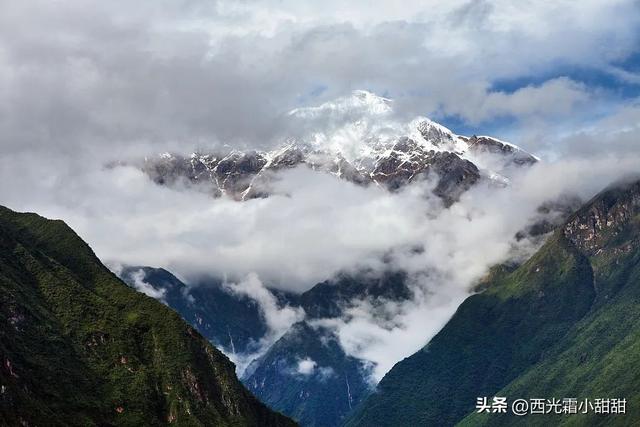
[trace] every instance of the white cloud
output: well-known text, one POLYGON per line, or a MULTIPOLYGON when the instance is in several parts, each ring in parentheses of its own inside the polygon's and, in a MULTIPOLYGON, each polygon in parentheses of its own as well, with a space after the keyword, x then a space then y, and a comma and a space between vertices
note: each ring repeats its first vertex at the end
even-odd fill
POLYGON ((488 91, 481 87, 479 92, 472 92, 466 94, 467 102, 457 104, 446 110, 450 114, 457 114, 468 119, 472 123, 479 123, 484 121, 501 117, 517 117, 523 119, 539 116, 547 118, 564 117, 582 107, 595 96, 583 85, 566 78, 557 78, 545 81, 542 85, 522 87, 511 93, 507 93, 499 91, 488 91))
POLYGON ((224 286, 233 294, 244 296, 254 300, 258 305, 261 314, 264 320, 267 331, 257 344, 249 353, 233 354, 228 355, 236 364, 238 374, 242 375, 250 363, 264 354, 269 348, 274 343, 283 336, 292 325, 304 319, 305 314, 303 309, 280 304, 270 290, 266 288, 255 273, 249 273, 242 281, 235 283, 225 283, 224 286))
POLYGON ((145 275, 144 271, 141 269, 131 274, 131 278, 133 279, 133 286, 137 291, 141 292, 150 297, 157 299, 166 304, 165 295, 167 290, 163 288, 156 288, 150 284, 144 281, 145 275))
POLYGON ((278 302, 275 297, 262 283, 256 273, 249 273, 244 280, 236 283, 225 283, 225 287, 234 294, 249 297, 257 302, 268 329, 271 341, 279 339, 291 326, 304 318, 304 310, 288 306, 281 306, 278 302))
MULTIPOLYGON (((281 114, 317 96, 322 101, 361 87, 397 97, 400 111, 411 115, 458 114, 466 121, 483 122, 502 115, 524 120, 545 110, 558 116, 552 119, 560 122, 584 104, 585 97, 601 101, 605 95, 586 90, 568 80, 554 79, 510 94, 492 89, 494 81, 536 77, 561 66, 594 68, 608 72, 637 47, 636 32, 640 15, 635 1, 535 2, 402 2, 402 7, 384 2, 372 7, 366 2, 339 3, 291 2, 210 2, 195 0, 184 2, 105 2, 69 0, 55 3, 39 0, 28 2, 0 1, 0 144, 7 150, 63 151, 75 155, 100 149, 117 156, 130 151, 146 153, 172 147, 206 145, 214 141, 258 145, 279 141, 288 125, 281 114)), ((578 111, 583 117, 592 111, 578 111)))
POLYGON ((254 271, 269 285, 295 290, 303 290, 341 270, 359 263, 374 263, 390 246, 416 243, 427 204, 414 194, 407 192, 395 196, 375 187, 365 189, 330 176, 303 168, 285 172, 276 189, 289 195, 240 203, 225 198, 213 200, 205 194, 167 189, 154 184, 140 172, 132 168, 105 169, 60 175, 57 164, 34 164, 27 159, 16 164, 14 158, 2 164, 2 178, 22 175, 15 186, 2 188, 2 199, 10 208, 34 210, 51 217, 63 218, 89 242, 102 260, 125 261, 129 264, 162 266, 186 278, 214 272, 227 274, 231 280, 239 280, 254 271), (25 164, 30 168, 23 174, 25 164))
POLYGON ((298 361, 297 366, 297 370, 295 371, 299 374, 307 376, 313 374, 316 368, 317 364, 315 361, 310 358, 307 357, 298 361))

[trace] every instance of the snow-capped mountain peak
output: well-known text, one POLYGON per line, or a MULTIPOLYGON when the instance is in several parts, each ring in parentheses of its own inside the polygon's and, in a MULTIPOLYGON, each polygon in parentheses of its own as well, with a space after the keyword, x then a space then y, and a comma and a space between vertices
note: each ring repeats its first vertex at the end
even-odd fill
POLYGON ((376 184, 393 191, 422 177, 434 174, 439 178, 434 192, 451 204, 467 189, 481 179, 487 179, 497 185, 508 183, 509 174, 521 167, 534 164, 538 159, 515 145, 492 137, 458 135, 446 127, 425 117, 418 117, 408 122, 401 121, 392 112, 393 101, 366 91, 354 91, 351 95, 326 102, 318 106, 301 108, 291 111, 288 116, 293 121, 298 121, 304 131, 275 149, 266 151, 247 151, 231 150, 224 153, 195 153, 188 158, 168 153, 144 161, 143 169, 159 184, 170 184, 177 179, 185 178, 191 182, 208 184, 215 195, 225 194, 243 200, 270 195, 269 183, 276 171, 303 165, 361 185, 376 184))

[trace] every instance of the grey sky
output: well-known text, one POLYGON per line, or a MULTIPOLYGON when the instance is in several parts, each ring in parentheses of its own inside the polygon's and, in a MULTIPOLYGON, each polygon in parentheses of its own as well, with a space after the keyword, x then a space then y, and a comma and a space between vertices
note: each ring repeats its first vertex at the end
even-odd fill
POLYGON ((560 66, 573 67, 587 66, 612 73, 617 61, 627 58, 636 48, 639 13, 635 1, 471 2, 407 1, 400 5, 389 2, 309 2, 275 1, 268 2, 186 1, 93 2, 76 0, 16 2, 0 0, 0 142, 4 152, 33 149, 76 153, 82 147, 114 154, 169 148, 185 150, 218 142, 261 146, 273 144, 296 130, 281 115, 295 106, 319 103, 361 88, 395 98, 398 114, 410 117, 420 114, 433 117, 458 116, 462 122, 479 129, 500 117, 515 121, 504 131, 534 152, 540 137, 525 130, 532 121, 551 130, 579 131, 605 102, 612 113, 630 103, 566 77, 543 77, 560 66), (535 80, 512 92, 493 87, 494 82, 525 77, 535 80), (567 120, 572 119, 572 129, 566 129, 567 120))

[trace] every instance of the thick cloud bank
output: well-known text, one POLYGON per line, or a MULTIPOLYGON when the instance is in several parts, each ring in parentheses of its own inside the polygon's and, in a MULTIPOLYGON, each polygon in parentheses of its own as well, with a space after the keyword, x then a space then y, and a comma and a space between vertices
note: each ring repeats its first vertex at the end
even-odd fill
MULTIPOLYGON (((258 300, 270 331, 258 353, 240 362, 243 367, 284 333, 289 325, 305 317, 299 310, 279 306, 264 285, 300 292, 337 273, 363 267, 378 269, 393 267, 409 272, 414 298, 406 302, 357 301, 343 317, 316 322, 334 332, 347 353, 370 363, 375 382, 397 362, 420 348, 443 325, 467 295, 471 285, 493 265, 511 257, 526 256, 534 247, 527 239, 517 242, 514 235, 539 217, 538 206, 576 194, 584 200, 621 175, 637 171, 640 160, 633 151, 626 156, 578 157, 552 163, 542 162, 512 177, 510 186, 502 189, 480 183, 463 195, 460 201, 447 209, 429 192, 430 182, 418 182, 395 194, 374 186, 362 187, 304 167, 282 172, 274 184, 278 193, 268 198, 239 202, 224 198, 215 199, 194 190, 159 187, 134 167, 100 168, 97 164, 58 158, 11 157, 1 159, 0 178, 4 184, 0 190, 0 199, 11 208, 36 212, 67 221, 105 261, 164 267, 186 279, 206 275, 227 276, 229 290, 258 300)), ((154 291, 140 283, 140 290, 147 293, 154 291)))
POLYGON ((399 115, 457 116, 465 123, 479 124, 506 117, 520 123, 533 121, 557 124, 576 117, 587 120, 607 101, 611 109, 617 102, 615 91, 597 90, 564 75, 562 70, 593 69, 622 83, 637 81, 639 77, 619 66, 637 49, 639 15, 637 2, 632 0, 605 2, 597 0, 512 3, 508 1, 408 1, 398 5, 384 1, 372 7, 369 2, 229 1, 195 0, 172 2, 150 0, 101 2, 78 0, 21 2, 4 0, 0 2, 0 133, 3 149, 44 147, 72 155, 77 148, 92 145, 115 151, 129 151, 133 141, 154 144, 157 150, 188 144, 205 144, 215 141, 266 145, 286 134, 287 120, 283 113, 306 103, 332 99, 355 89, 367 89, 397 98, 399 115), (521 86, 500 88, 495 82, 525 81, 521 86))

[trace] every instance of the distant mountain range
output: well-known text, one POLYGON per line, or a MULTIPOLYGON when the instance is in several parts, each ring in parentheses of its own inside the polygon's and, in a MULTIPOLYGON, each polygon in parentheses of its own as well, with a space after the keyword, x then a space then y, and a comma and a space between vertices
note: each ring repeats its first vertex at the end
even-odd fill
POLYGON ((189 287, 166 270, 156 268, 131 266, 122 268, 119 275, 132 287, 141 289, 141 283, 175 310, 209 340, 233 358, 254 354, 242 376, 242 381, 255 395, 273 408, 293 417, 306 426, 334 426, 340 424, 351 411, 372 389, 368 367, 362 361, 346 354, 334 336, 313 322, 323 318, 340 317, 353 300, 367 296, 395 300, 405 300, 411 297, 405 283, 405 275, 399 272, 379 276, 342 276, 318 284, 308 291, 299 295, 272 290, 280 304, 303 309, 306 314, 304 320, 295 324, 260 353, 255 353, 261 345, 260 339, 268 333, 263 312, 254 299, 232 293, 221 281, 212 280, 189 287), (307 370, 301 369, 306 359, 310 364, 307 370))
POLYGON ((184 183, 197 186, 215 196, 226 195, 238 200, 266 197, 272 192, 272 182, 278 171, 303 165, 315 170, 331 174, 359 185, 378 185, 393 191, 419 179, 430 177, 436 180, 433 192, 450 205, 466 190, 483 178, 501 186, 508 182, 511 169, 534 164, 539 159, 514 145, 489 136, 458 136, 445 127, 424 117, 419 117, 408 123, 389 123, 393 102, 365 91, 355 91, 352 95, 317 107, 297 109, 289 113, 290 119, 306 123, 333 115, 350 117, 355 109, 360 115, 332 132, 344 140, 356 139, 358 143, 326 144, 332 136, 311 131, 309 135, 289 139, 283 146, 271 151, 245 151, 220 149, 214 152, 200 152, 185 156, 179 154, 165 153, 148 157, 137 165, 157 183, 168 186, 184 183))

